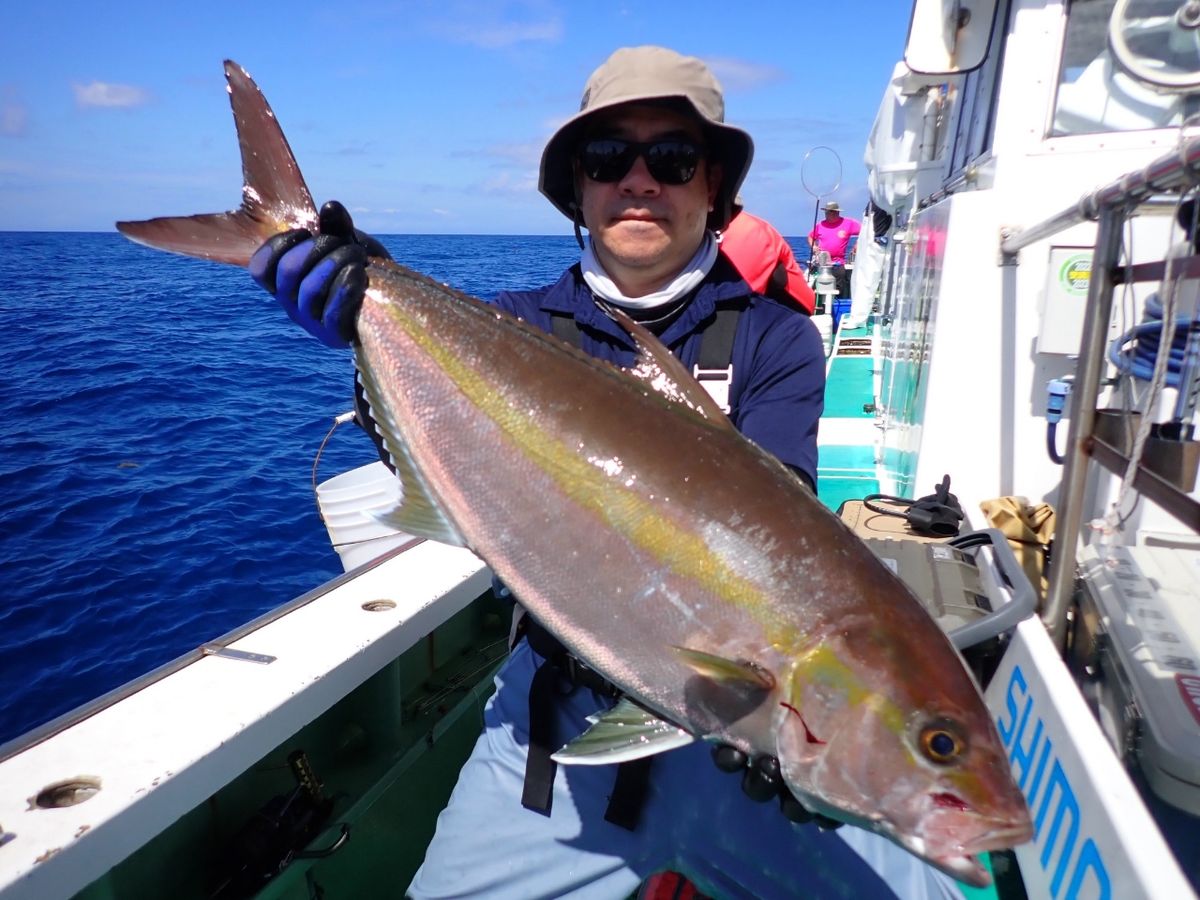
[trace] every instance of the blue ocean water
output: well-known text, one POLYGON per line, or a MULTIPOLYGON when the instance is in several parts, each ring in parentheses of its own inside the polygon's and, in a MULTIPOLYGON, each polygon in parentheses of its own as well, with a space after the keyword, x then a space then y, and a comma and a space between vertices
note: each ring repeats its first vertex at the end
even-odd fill
MULTIPOLYGON (((0 568, 4 589, 0 623, 0 744, 136 677, 339 575, 342 570, 316 512, 311 473, 314 456, 334 417, 350 408, 352 368, 349 352, 328 350, 294 326, 241 269, 152 251, 113 234, 0 232, 0 523, 0 568)), ((381 238, 398 261, 478 297, 550 283, 579 256, 572 236, 405 236, 381 238)), ((342 427, 321 456, 321 479, 377 458, 367 437, 353 427, 342 427)))

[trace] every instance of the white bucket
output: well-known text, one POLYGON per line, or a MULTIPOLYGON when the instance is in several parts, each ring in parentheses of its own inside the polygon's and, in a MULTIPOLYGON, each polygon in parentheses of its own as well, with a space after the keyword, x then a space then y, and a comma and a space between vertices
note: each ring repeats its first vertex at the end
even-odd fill
POLYGON ((834 333, 833 324, 833 316, 830 314, 819 314, 811 316, 811 320, 818 329, 824 346, 825 355, 828 359, 832 351, 834 333))
POLYGON ((346 572, 376 558, 391 549, 411 539, 409 535, 381 523, 370 514, 386 512, 398 504, 402 496, 400 481, 382 462, 378 461, 349 471, 322 482, 317 488, 317 501, 333 546, 346 572))

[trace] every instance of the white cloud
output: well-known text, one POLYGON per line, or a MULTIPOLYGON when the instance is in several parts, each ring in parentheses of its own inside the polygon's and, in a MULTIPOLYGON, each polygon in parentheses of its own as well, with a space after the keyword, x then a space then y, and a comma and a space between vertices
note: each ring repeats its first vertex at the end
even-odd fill
POLYGON ((457 33, 448 33, 448 37, 456 38, 461 42, 488 49, 497 49, 529 42, 556 42, 563 37, 563 26, 561 20, 550 20, 545 22, 513 23, 501 23, 481 28, 468 27, 456 29, 457 33))
POLYGON ((487 195, 514 196, 525 198, 532 196, 536 190, 537 182, 536 173, 530 174, 518 174, 506 171, 497 174, 485 180, 477 186, 478 190, 487 195))
POLYGON ((762 85, 786 80, 787 76, 786 72, 777 66, 766 65, 728 57, 710 57, 705 60, 716 76, 725 91, 750 90, 762 85))
POLYGON ((518 0, 486 5, 442 0, 436 5, 437 11, 427 25, 431 32, 453 42, 494 50, 526 43, 544 43, 562 41, 565 30, 561 15, 552 5, 540 0, 518 0))
POLYGON ((94 81, 88 84, 73 83, 72 88, 77 106, 83 107, 126 108, 142 105, 149 99, 149 94, 143 89, 135 86, 94 81))
POLYGON ((498 143, 479 148, 452 151, 451 156, 457 158, 479 158, 493 160, 526 168, 536 169, 539 165, 544 146, 543 141, 532 141, 528 142, 498 143))

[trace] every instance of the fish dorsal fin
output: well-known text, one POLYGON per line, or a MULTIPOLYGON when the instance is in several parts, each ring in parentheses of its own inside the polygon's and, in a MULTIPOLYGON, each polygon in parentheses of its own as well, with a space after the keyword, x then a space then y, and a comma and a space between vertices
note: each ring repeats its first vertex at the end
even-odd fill
POLYGON ((684 366, 658 338, 618 308, 607 304, 606 311, 632 338, 638 350, 638 360, 628 373, 648 384, 656 393, 690 409, 715 426, 735 430, 733 424, 717 403, 684 366))
POLYGON ((588 717, 591 727, 550 757, 563 765, 601 765, 625 762, 653 755, 692 743, 696 739, 694 735, 660 718, 626 698, 622 698, 611 710, 588 717))
POLYGON ((402 498, 398 505, 383 512, 371 513, 372 517, 384 524, 409 534, 464 548, 467 544, 458 529, 445 513, 413 459, 408 447, 395 423, 387 413, 387 405, 379 402, 379 389, 368 367, 360 365, 358 378, 366 397, 372 422, 383 442, 402 487, 402 498))
POLYGON ((681 660, 702 677, 722 685, 733 685, 765 691, 771 690, 775 685, 775 678, 768 670, 751 661, 745 660, 733 660, 702 651, 673 645, 672 650, 679 656, 681 660))

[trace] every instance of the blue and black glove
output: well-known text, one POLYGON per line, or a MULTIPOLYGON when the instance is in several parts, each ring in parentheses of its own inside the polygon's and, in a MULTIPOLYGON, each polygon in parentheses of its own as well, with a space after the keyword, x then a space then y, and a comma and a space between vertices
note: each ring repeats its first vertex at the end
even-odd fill
POLYGON ((305 229, 282 232, 267 240, 251 258, 248 268, 255 281, 278 300, 292 320, 329 347, 344 348, 357 339, 355 324, 367 284, 366 268, 368 257, 392 258, 376 239, 355 229, 348 211, 338 201, 329 201, 319 211, 317 236, 305 229))
POLYGON ((712 750, 713 761, 721 771, 732 773, 742 772, 741 786, 744 793, 756 802, 766 802, 778 797, 781 812, 788 820, 798 824, 814 823, 822 830, 836 829, 841 826, 841 822, 808 810, 788 789, 781 774, 778 759, 772 756, 764 756, 752 759, 746 753, 729 744, 718 744, 712 750))

